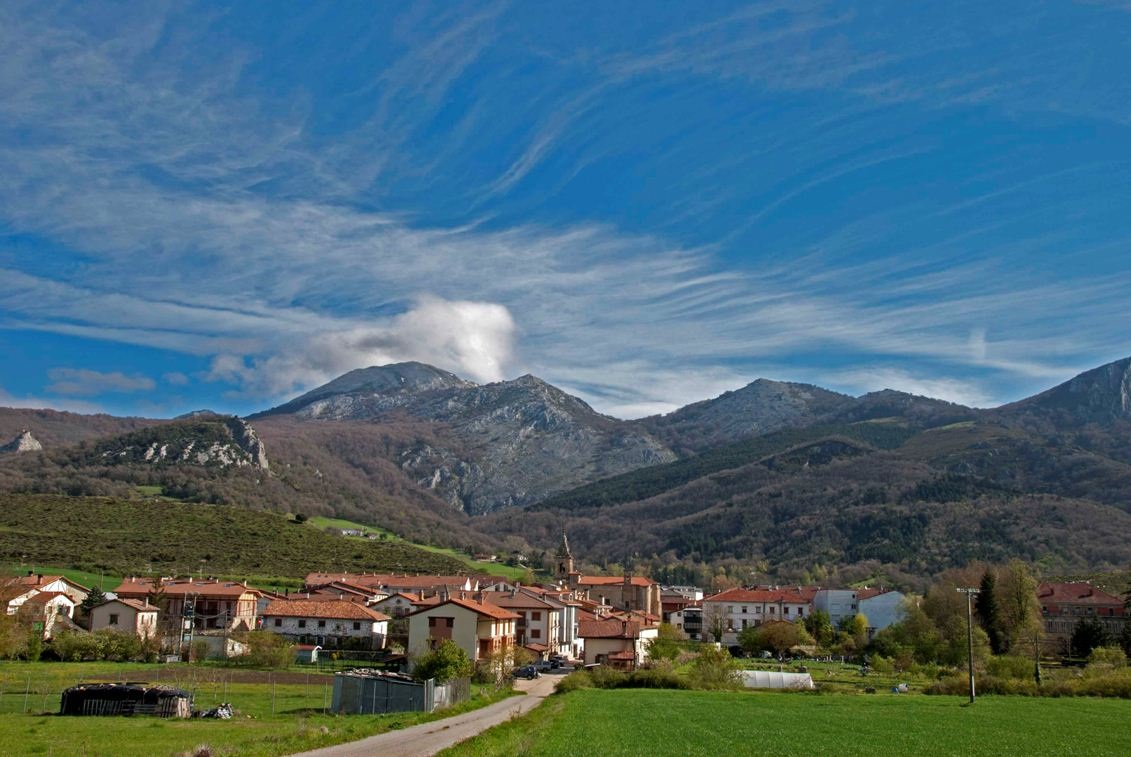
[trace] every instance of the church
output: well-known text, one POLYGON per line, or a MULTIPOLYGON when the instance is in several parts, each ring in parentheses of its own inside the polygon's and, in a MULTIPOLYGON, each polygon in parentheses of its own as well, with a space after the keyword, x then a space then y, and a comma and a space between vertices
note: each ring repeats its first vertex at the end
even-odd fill
POLYGON ((609 605, 616 611, 637 611, 660 617, 662 612, 660 585, 652 580, 626 572, 624 576, 585 576, 575 569, 566 534, 563 531, 561 543, 556 553, 556 578, 563 587, 568 589, 578 598, 609 605))

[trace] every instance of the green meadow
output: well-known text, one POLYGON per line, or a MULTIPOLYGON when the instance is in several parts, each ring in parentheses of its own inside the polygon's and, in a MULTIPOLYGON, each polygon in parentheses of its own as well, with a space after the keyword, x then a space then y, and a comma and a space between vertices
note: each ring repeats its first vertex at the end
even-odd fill
POLYGON ((152 757, 188 753, 205 744, 214 754, 268 756, 283 755, 340 743, 432 720, 490 704, 510 692, 476 687, 471 700, 438 714, 404 713, 376 716, 341 716, 325 714, 332 694, 332 676, 291 671, 275 672, 192 665, 155 665, 124 663, 0 663, 0 739, 13 753, 58 756, 91 755, 152 757), (193 691, 197 710, 229 701, 238 713, 232 720, 176 720, 147 717, 66 717, 57 715, 62 690, 80 681, 137 681, 166 684, 193 691))
POLYGON ((552 696, 530 714, 485 732, 476 738, 442 753, 451 757, 486 757, 496 755, 753 755, 982 755, 997 757, 1004 755, 1131 755, 1131 729, 1126 728, 1131 704, 1122 700, 1075 698, 982 697, 972 707, 965 699, 954 697, 881 694, 863 695, 780 692, 722 692, 633 689, 606 690, 584 689, 552 696))

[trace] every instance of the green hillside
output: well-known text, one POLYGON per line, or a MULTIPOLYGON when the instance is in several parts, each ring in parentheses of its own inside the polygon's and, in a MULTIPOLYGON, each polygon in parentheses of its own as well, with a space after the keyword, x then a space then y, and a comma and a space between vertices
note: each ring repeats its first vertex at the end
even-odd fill
POLYGON ((113 498, 42 495, 0 494, 0 562, 61 566, 74 569, 118 575, 157 573, 168 575, 203 572, 215 575, 299 577, 314 571, 467 573, 467 563, 400 541, 371 541, 338 537, 292 522, 283 515, 224 506, 156 501, 127 501, 113 498))
POLYGON ((832 436, 844 437, 863 442, 880 449, 896 449, 916 432, 898 423, 862 422, 843 425, 827 425, 785 430, 755 437, 709 450, 696 456, 666 464, 658 465, 603 479, 558 495, 533 506, 527 510, 579 509, 612 505, 646 499, 675 489, 704 476, 745 466, 777 452, 832 436))

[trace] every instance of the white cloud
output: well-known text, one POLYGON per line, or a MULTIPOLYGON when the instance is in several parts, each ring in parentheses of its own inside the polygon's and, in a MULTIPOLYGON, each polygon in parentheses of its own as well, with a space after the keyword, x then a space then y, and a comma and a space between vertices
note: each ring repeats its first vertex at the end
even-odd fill
POLYGON ((51 409, 86 414, 95 414, 105 412, 102 407, 94 403, 71 398, 49 397, 39 397, 31 395, 16 396, 9 393, 0 386, 0 407, 27 409, 51 409))
POLYGON ((852 394, 860 394, 887 389, 891 389, 961 404, 971 407, 987 407, 997 404, 978 382, 937 376, 919 376, 902 369, 886 367, 865 367, 832 373, 828 377, 831 386, 841 387, 852 394))
POLYGON ((434 296, 422 297, 407 311, 384 321, 339 331, 313 333, 277 344, 270 354, 249 359, 239 355, 223 354, 213 360, 210 378, 239 384, 254 395, 276 397, 315 386, 353 369, 396 362, 415 361, 427 362, 474 380, 483 382, 498 381, 506 377, 514 346, 515 325, 507 308, 497 304, 465 301, 447 301, 434 296))
POLYGON ((110 392, 115 393, 130 393, 142 391, 152 391, 155 387, 155 383, 151 378, 140 375, 127 375, 121 372, 101 372, 88 369, 79 369, 59 367, 48 370, 48 376, 52 383, 46 388, 48 392, 67 395, 92 396, 110 392))

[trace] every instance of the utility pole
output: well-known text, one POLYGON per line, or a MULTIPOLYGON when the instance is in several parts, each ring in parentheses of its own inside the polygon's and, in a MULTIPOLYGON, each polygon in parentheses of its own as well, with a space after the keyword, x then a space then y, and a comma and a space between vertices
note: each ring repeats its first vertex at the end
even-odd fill
POLYGON ((970 703, 974 703, 975 699, 975 687, 973 653, 972 614, 972 605, 973 597, 981 592, 976 588, 957 588, 956 591, 966 594, 967 608, 968 632, 968 664, 969 686, 969 695, 970 703))

